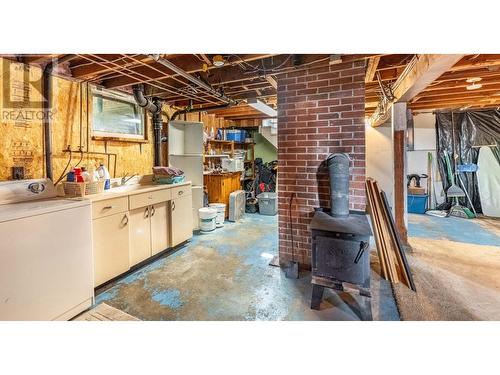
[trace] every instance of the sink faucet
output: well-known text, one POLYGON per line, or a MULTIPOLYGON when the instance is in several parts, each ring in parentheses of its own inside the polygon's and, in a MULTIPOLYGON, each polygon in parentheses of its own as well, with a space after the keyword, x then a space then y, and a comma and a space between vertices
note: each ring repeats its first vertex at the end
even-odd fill
POLYGON ((127 172, 121 179, 121 183, 122 187, 124 185, 130 180, 134 177, 138 175, 139 174, 134 174, 130 176, 127 179, 127 172))

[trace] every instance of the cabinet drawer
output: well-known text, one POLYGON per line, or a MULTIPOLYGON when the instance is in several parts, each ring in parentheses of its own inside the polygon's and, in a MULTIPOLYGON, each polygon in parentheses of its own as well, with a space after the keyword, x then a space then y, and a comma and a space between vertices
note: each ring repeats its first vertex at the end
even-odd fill
POLYGON ((107 216, 114 214, 123 212, 128 211, 128 201, 127 197, 118 197, 120 198, 115 198, 103 201, 93 202, 92 207, 92 213, 93 219, 95 219, 107 216))
POLYGON ((171 189, 172 193, 172 199, 181 198, 179 197, 187 196, 191 196, 192 194, 191 189, 191 185, 184 185, 186 186, 175 187, 171 189))
POLYGON ((129 196, 129 202, 131 210, 142 207, 167 201, 171 199, 171 193, 170 189, 166 188, 166 189, 159 190, 146 193, 137 194, 129 196))

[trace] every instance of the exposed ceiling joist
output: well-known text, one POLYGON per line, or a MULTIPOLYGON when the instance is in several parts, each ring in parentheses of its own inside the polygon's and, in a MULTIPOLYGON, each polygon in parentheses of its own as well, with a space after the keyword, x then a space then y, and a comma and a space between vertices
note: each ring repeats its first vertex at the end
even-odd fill
POLYGON ((268 75, 267 77, 266 75, 266 79, 271 85, 274 89, 277 89, 277 81, 272 76, 268 75))
POLYGON ((369 59, 366 73, 365 82, 372 82, 374 79, 380 59, 380 56, 376 56, 369 59))
POLYGON ((393 92, 394 99, 388 103, 380 103, 370 119, 371 126, 377 126, 382 124, 389 118, 390 108, 394 102, 407 102, 412 99, 427 87, 434 81, 456 64, 464 55, 454 54, 421 54, 416 56, 408 65, 405 70, 398 78, 393 87, 393 92))

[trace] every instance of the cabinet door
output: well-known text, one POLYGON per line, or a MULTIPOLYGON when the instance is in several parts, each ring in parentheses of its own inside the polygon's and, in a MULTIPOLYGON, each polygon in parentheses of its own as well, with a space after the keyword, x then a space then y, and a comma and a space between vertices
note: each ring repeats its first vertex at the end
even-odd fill
POLYGON ((135 265, 151 256, 151 240, 150 217, 150 205, 145 207, 141 207, 130 211, 130 266, 135 265))
POLYGON ((171 215, 170 219, 171 225, 171 247, 175 246, 191 238, 193 225, 192 222, 193 218, 192 207, 192 196, 185 196, 180 198, 174 199, 171 202, 171 215))
POLYGON ((93 244, 94 266, 94 286, 100 285, 126 271, 129 269, 129 218, 127 213, 120 213, 93 220, 93 244))
POLYGON ((151 206, 151 215, 150 213, 151 221, 151 240, 152 256, 168 248, 169 246, 169 226, 168 213, 167 202, 163 202, 151 206))

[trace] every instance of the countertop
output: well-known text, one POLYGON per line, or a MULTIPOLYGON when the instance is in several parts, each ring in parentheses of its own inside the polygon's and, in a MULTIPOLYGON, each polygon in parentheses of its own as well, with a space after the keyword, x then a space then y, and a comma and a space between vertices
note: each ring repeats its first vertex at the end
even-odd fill
POLYGON ((115 198, 132 195, 149 192, 166 189, 176 188, 175 187, 191 185, 191 181, 185 181, 185 182, 173 184, 138 184, 126 185, 113 188, 107 190, 102 193, 89 195, 83 198, 95 202, 113 198, 115 198))

